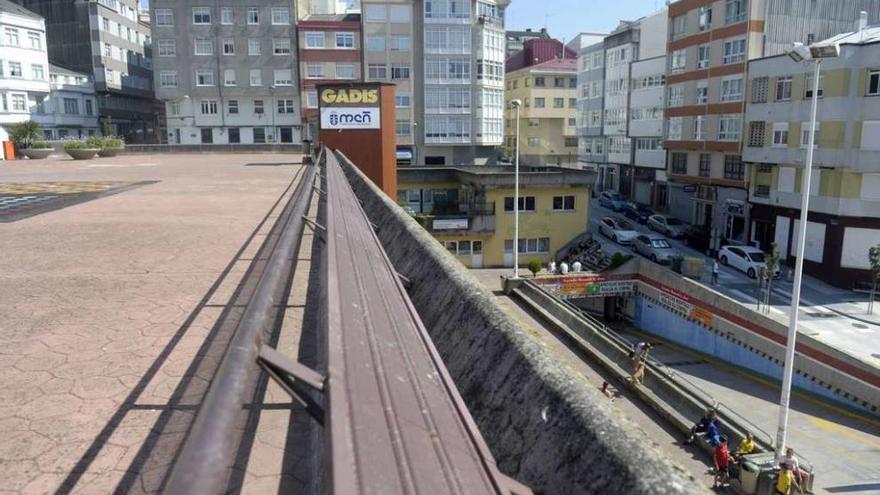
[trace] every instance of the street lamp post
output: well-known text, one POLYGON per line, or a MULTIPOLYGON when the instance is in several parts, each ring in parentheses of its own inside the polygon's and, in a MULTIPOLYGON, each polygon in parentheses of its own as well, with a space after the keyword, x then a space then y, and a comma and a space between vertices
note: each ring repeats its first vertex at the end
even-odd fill
POLYGON ((522 100, 516 99, 511 101, 511 105, 515 108, 515 117, 516 121, 515 130, 516 134, 515 145, 515 156, 514 160, 515 164, 514 218, 514 236, 513 243, 514 279, 519 278, 519 258, 518 254, 519 234, 519 188, 520 130, 520 109, 522 105, 522 100))
POLYGON ((814 67, 810 127, 807 153, 801 188, 801 203, 800 218, 797 235, 797 248, 788 333, 779 411, 778 427, 776 441, 776 454, 780 459, 785 455, 786 445, 786 430, 788 421, 790 397, 795 353, 799 307, 808 216, 811 175, 814 153, 821 63, 824 58, 833 58, 839 56, 839 46, 835 44, 827 45, 815 44, 808 47, 796 42, 788 55, 796 62, 814 62, 814 67))

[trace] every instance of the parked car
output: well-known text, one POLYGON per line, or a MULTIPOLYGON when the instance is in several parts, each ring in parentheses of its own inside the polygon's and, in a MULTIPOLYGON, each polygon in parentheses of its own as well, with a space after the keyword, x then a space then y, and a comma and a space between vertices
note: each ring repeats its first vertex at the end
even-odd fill
POLYGON ((635 237, 632 244, 634 251, 648 258, 657 263, 664 264, 669 264, 673 258, 680 255, 678 251, 674 249, 667 239, 660 236, 643 234, 635 237))
MULTIPOLYGON (((724 246, 719 251, 718 258, 722 265, 730 266, 745 273, 751 278, 756 278, 762 271, 766 269, 766 254, 757 248, 749 246, 724 246)), ((781 271, 777 268, 774 278, 778 278, 781 271)))
POLYGON ((625 220, 608 217, 604 217, 599 223, 599 232, 615 242, 625 245, 631 244, 633 240, 638 234, 633 225, 625 220))
POLYGON ((648 225, 650 229, 672 238, 677 238, 682 237, 687 226, 685 223, 673 217, 656 214, 650 216, 648 220, 648 225))
POLYGON ((709 249, 711 234, 708 227, 699 225, 691 225, 686 228, 683 234, 683 241, 686 246, 704 252, 709 249))
POLYGON ((640 224, 646 224, 650 216, 656 213, 650 208, 644 205, 630 201, 623 209, 623 215, 627 218, 636 221, 640 224))
POLYGON ((617 212, 622 211, 626 202, 622 195, 613 191, 604 191, 599 196, 599 205, 617 212))

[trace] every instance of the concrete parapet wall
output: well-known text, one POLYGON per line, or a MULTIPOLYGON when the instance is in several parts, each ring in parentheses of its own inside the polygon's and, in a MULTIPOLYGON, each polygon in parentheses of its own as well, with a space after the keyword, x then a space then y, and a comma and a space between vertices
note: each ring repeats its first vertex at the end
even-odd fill
POLYGON ((371 221, 377 226, 377 234, 393 264, 411 283, 410 296, 468 407, 503 472, 530 486, 537 493, 557 494, 570 493, 639 494, 704 493, 692 476, 662 457, 659 451, 644 442, 645 434, 634 424, 614 416, 607 399, 561 366, 553 356, 498 307, 478 281, 390 198, 384 195, 352 165, 342 161, 350 182, 371 221))
POLYGON ((136 145, 131 144, 126 146, 122 153, 128 154, 145 153, 213 153, 219 152, 236 153, 256 153, 263 152, 286 153, 299 153, 303 151, 303 146, 299 144, 217 144, 183 145, 164 145, 160 144, 136 145))

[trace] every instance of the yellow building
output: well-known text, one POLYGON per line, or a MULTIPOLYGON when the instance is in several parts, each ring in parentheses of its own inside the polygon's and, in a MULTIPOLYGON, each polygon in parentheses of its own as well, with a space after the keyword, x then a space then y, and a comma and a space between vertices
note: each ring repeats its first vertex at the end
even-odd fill
POLYGON ((575 165, 577 161, 576 109, 577 95, 577 59, 555 59, 549 61, 510 72, 506 74, 507 85, 505 93, 505 152, 508 157, 514 157, 516 126, 516 110, 510 103, 517 98, 523 102, 520 112, 520 164, 537 165, 575 165))
MULTIPOLYGON (((512 167, 481 167, 402 167, 398 169, 398 203, 413 213, 421 224, 467 267, 513 267, 514 201, 514 176, 512 167)), ((520 222, 519 263, 524 267, 534 258, 546 264, 558 250, 575 237, 587 231, 591 191, 595 176, 592 172, 565 168, 549 167, 534 169, 524 167, 520 175, 520 222)))

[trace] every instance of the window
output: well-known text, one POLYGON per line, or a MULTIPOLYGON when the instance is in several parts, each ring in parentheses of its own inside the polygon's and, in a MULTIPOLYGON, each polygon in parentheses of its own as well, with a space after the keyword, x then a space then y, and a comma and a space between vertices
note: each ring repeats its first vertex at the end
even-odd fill
POLYGON ((405 119, 398 119, 395 123, 396 135, 400 137, 406 137, 410 136, 410 132, 411 126, 409 120, 405 119))
POLYGON ((193 25, 211 25, 211 15, 209 7, 192 7, 193 25))
POLYGON ((15 77, 19 78, 23 77, 21 65, 19 62, 9 62, 9 77, 15 77))
MULTIPOLYGON (((801 148, 805 148, 808 146, 810 137, 810 127, 811 127, 809 122, 803 122, 801 125, 801 142, 800 144, 801 148)), ((820 130, 821 126, 821 122, 815 122, 814 139, 814 146, 818 147, 819 143, 818 134, 820 130)))
POLYGON ((766 127, 766 123, 762 121, 753 121, 749 123, 749 135, 748 146, 753 147, 763 147, 765 138, 766 127))
POLYGON ((543 97, 536 97, 535 100, 535 108, 545 108, 545 98, 543 97))
POLYGON ((289 8, 283 7, 273 7, 271 11, 271 21, 273 25, 290 25, 290 12, 289 8))
POLYGON ((213 55, 213 44, 211 39, 205 38, 195 38, 194 41, 194 55, 213 55))
POLYGON ((559 77, 555 77, 554 80, 554 87, 559 88, 564 88, 565 86, 565 78, 559 77))
POLYGON ((12 110, 15 111, 27 111, 27 99, 25 95, 21 94, 11 94, 12 110))
POLYGON ((43 65, 32 65, 32 79, 37 80, 44 80, 45 78, 44 69, 43 65))
MULTIPOLYGON (((813 94, 813 89, 814 83, 812 74, 808 74, 806 77, 805 92, 805 98, 812 98, 813 94)), ((821 98, 823 95, 824 80, 824 76, 820 74, 819 83, 819 88, 818 92, 817 97, 821 98)))
POLYGON ((30 48, 35 49, 42 49, 41 35, 37 32, 28 32, 28 36, 30 48))
POLYGON ((259 25, 259 9, 256 7, 248 7, 247 12, 247 24, 252 25, 259 25))
POLYGON ((275 69, 274 72, 274 86, 292 86, 292 69, 275 69))
POLYGON ((103 52, 105 57, 113 58, 113 46, 108 43, 104 43, 104 50, 103 52))
POLYGON ((679 50, 675 50, 670 56, 670 66, 672 74, 683 72, 686 68, 686 52, 683 48, 679 50))
POLYGON ((410 75, 410 68, 408 64, 392 64, 391 69, 391 78, 394 80, 405 79, 409 79, 410 75))
POLYGON ((217 100, 201 100, 201 114, 206 115, 216 115, 218 112, 218 105, 217 100))
POLYGON ((773 147, 787 147, 788 143, 789 125, 788 123, 773 123, 773 139, 772 143, 773 147))
MULTIPOLYGON (((550 238, 524 238, 518 240, 518 250, 520 254, 544 254, 549 253, 550 247, 550 238)), ((508 239, 504 241, 504 248, 506 253, 512 253, 513 249, 513 240, 508 239)))
POLYGON ((305 32, 305 40, 306 48, 311 49, 321 49, 325 48, 325 36, 323 32, 305 32))
POLYGON ((197 70, 196 73, 196 86, 215 86, 214 76, 214 72, 210 70, 197 70))
POLYGON ((311 62, 306 65, 306 78, 325 78, 324 65, 319 62, 311 62))
POLYGON ((673 174, 686 175, 687 173, 687 153, 671 153, 671 166, 673 174))
POLYGON ((368 79, 387 79, 387 66, 384 64, 368 64, 368 79))
POLYGON ((792 79, 789 75, 785 77, 778 77, 776 84, 776 100, 779 101, 790 100, 792 91, 792 79))
MULTIPOLYGON (((519 211, 524 212, 534 212, 536 203, 534 196, 519 196, 519 211)), ((514 197, 505 197, 504 202, 504 212, 514 212, 514 197)))
POLYGON ((70 115, 79 115, 79 109, 78 100, 71 98, 63 98, 64 113, 70 115))
POLYGON ((411 23, 411 7, 408 5, 389 5, 389 18, 390 22, 395 23, 411 23))
POLYGON ((880 71, 875 70, 868 73, 867 90, 867 95, 880 95, 880 71))
POLYGON ((391 51, 411 51, 411 40, 410 36, 406 35, 392 35, 391 40, 391 51))
POLYGON ((565 106, 565 99, 563 98, 554 98, 553 101, 553 108, 564 108, 565 106))
POLYGON ((163 39, 157 41, 158 52, 159 57, 172 57, 176 56, 176 41, 173 39, 163 39))
POLYGON ((411 97, 409 92, 397 92, 395 95, 395 104, 396 108, 409 108, 411 105, 411 97))
POLYGON ((160 83, 160 87, 165 88, 172 88, 178 86, 177 71, 160 71, 159 76, 160 83))
POLYGON ((254 100, 254 113, 260 115, 258 114, 263 114, 265 113, 264 106, 264 101, 262 100, 254 100))
POLYGON ((355 67, 353 64, 345 63, 336 63, 336 79, 355 79, 355 67))
POLYGON ((670 117, 667 121, 667 139, 672 140, 682 140, 683 124, 683 117, 670 117))
POLYGON ((253 130, 253 142, 256 144, 264 144, 266 141, 266 135, 265 128, 259 127, 255 127, 253 130))
POLYGON ((708 104, 708 80, 698 80, 696 86, 696 104, 708 104))
POLYGON ((232 7, 221 7, 221 24, 226 25, 230 25, 234 24, 234 15, 232 7))
POLYGON ((725 179, 741 181, 744 180, 744 166, 740 155, 725 155, 724 160, 724 177, 725 179))
POLYGON ((354 49, 354 34, 350 32, 340 32, 335 33, 336 49, 354 49))
POLYGON ((709 67, 710 63, 710 46, 707 44, 698 47, 698 53, 697 68, 705 68, 709 67))
POLYGON ((735 77, 737 78, 726 79, 722 81, 721 98, 721 102, 740 101, 743 97, 743 81, 742 77, 735 77))
POLYGON ((534 137, 528 137, 527 140, 527 145, 530 147, 539 147, 541 142, 540 138, 534 137))
POLYGON ((752 80, 752 103, 766 103, 768 95, 769 79, 768 77, 759 77, 752 80))
POLYGON ((172 26, 174 22, 173 19, 173 9, 156 9, 154 18, 156 26, 172 26))
POLYGON ((223 55, 230 56, 235 54, 234 39, 230 38, 227 38, 222 40, 223 55))
POLYGON ((386 37, 383 35, 368 35, 366 41, 366 45, 367 51, 380 52, 384 52, 386 44, 386 37))
POLYGON ((704 6, 699 8, 698 19, 699 30, 704 31, 710 28, 712 19, 712 10, 711 6, 704 6))
POLYGON ((545 82, 545 78, 543 77, 535 77, 534 82, 535 87, 545 87, 546 83, 545 82))
POLYGON ((253 56, 259 56, 261 53, 261 48, 260 39, 254 38, 248 38, 248 55, 253 56))
POLYGON ((684 104, 684 86, 669 86, 668 107, 678 107, 684 104))
POLYGON ((699 141, 705 139, 705 116, 701 115, 695 116, 694 125, 694 139, 699 141))
POLYGON ((553 210, 558 211, 575 211, 575 195, 566 195, 564 196, 554 196, 553 201, 553 210))
POLYGON ((711 176, 711 154, 703 153, 699 155, 699 176, 707 178, 711 176))
POLYGON ((385 22, 386 18, 386 9, 384 5, 365 5, 365 17, 368 22, 385 22))
POLYGON ((290 39, 286 38, 273 38, 273 55, 290 55, 291 51, 291 44, 290 39))
POLYGON ((672 38, 676 39, 686 34, 686 14, 682 14, 677 16, 672 19, 672 38))
POLYGON ((746 0, 726 0, 725 9, 725 22, 727 25, 744 21, 746 18, 746 0))
POLYGON ((307 104, 307 108, 318 108, 318 99, 316 90, 307 90, 306 93, 307 104))
POLYGON ((724 47, 722 64, 742 63, 745 57, 745 39, 738 39, 736 40, 725 41, 723 46, 724 47))
POLYGON ((281 99, 277 101, 277 114, 295 114, 295 101, 292 99, 281 99))
POLYGON ((576 108, 577 104, 577 99, 575 98, 569 98, 568 101, 568 108, 576 108))
POLYGON ((727 114, 719 116, 719 126, 718 139, 722 141, 739 141, 740 137, 741 117, 740 115, 727 114))
POLYGON ((261 69, 251 69, 249 76, 250 86, 262 86, 262 73, 261 69))
POLYGON ((238 100, 228 100, 227 102, 227 106, 228 114, 239 114, 239 104, 238 100))
POLYGON ((19 46, 19 33, 17 29, 9 28, 5 28, 6 44, 10 46, 19 46))

